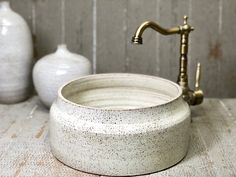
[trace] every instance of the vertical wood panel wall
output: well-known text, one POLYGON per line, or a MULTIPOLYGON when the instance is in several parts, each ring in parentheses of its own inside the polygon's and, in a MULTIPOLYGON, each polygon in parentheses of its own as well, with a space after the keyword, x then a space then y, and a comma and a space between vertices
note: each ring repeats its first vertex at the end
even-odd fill
POLYGON ((189 65, 189 78, 192 89, 194 82, 195 69, 197 61, 200 61, 202 65, 202 87, 207 97, 236 97, 236 32, 236 0, 10 0, 13 9, 23 16, 26 20, 31 28, 34 37, 35 47, 35 58, 37 59, 49 53, 53 52, 56 48, 57 44, 66 43, 71 51, 85 55, 93 64, 93 69, 94 73, 114 72, 127 72, 149 74, 163 77, 175 81, 177 77, 179 64, 179 36, 163 36, 158 34, 151 30, 147 30, 144 35, 143 40, 144 44, 139 46, 135 46, 130 43, 131 38, 137 26, 142 22, 146 20, 153 20, 165 27, 171 27, 181 24, 183 15, 188 15, 190 24, 195 27, 195 31, 190 34, 189 65))

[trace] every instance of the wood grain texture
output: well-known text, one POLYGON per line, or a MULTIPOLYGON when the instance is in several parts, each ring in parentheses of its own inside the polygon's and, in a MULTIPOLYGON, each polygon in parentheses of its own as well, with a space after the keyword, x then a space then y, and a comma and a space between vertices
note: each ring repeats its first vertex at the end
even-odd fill
POLYGON ((221 65, 220 60, 222 60, 221 47, 221 42, 219 36, 219 0, 218 0, 213 3, 212 4, 212 0, 200 0, 198 1, 192 1, 192 9, 191 24, 195 27, 195 31, 192 32, 191 37, 191 62, 189 66, 189 75, 190 81, 193 87, 195 75, 196 65, 197 61, 201 62, 202 66, 202 71, 201 86, 206 96, 210 96, 219 95, 219 90, 220 86, 221 78, 219 71, 220 65, 221 65))
POLYGON ((92 63, 93 50, 92 52, 93 38, 93 4, 92 0, 69 0, 71 1, 66 0, 65 3, 65 42, 68 46, 69 50, 83 55, 89 59, 92 63))
POLYGON ((0 105, 1 116, 0 121, 1 121, 0 128, 0 176, 8 177, 9 176, 15 177, 18 176, 34 176, 38 177, 45 176, 53 176, 57 177, 68 176, 73 177, 86 176, 90 177, 95 176, 77 171, 70 168, 64 165, 60 162, 55 159, 51 153, 50 150, 48 138, 48 124, 49 116, 48 111, 39 101, 36 97, 34 97, 26 102, 14 105, 8 106, 4 105, 0 105))
POLYGON ((225 109, 228 114, 228 116, 232 118, 233 119, 235 119, 236 111, 236 104, 235 99, 231 98, 232 99, 225 99, 221 100, 222 107, 225 109))
POLYGON ((54 52, 56 49, 57 45, 63 42, 61 38, 62 32, 61 5, 61 1, 57 0, 36 0, 35 3, 36 9, 35 7, 36 13, 36 38, 35 42, 36 48, 36 54, 37 58, 40 58, 45 55, 54 52))
POLYGON ((196 62, 200 61, 202 65, 202 78, 201 85, 206 96, 209 97, 236 97, 236 73, 234 68, 236 64, 236 51, 234 46, 236 41, 236 25, 234 17, 236 14, 236 2, 233 0, 168 0, 170 1, 161 0, 85 0, 10 0, 13 9, 25 18, 31 29, 34 34, 35 48, 35 57, 39 58, 54 51, 59 43, 66 42, 70 50, 84 55, 92 61, 94 59, 94 68, 97 68, 97 73, 110 72, 130 72, 157 75, 175 81, 178 75, 179 61, 179 35, 163 36, 158 34, 151 30, 146 30, 143 39, 145 43, 141 46, 134 46, 130 44, 130 40, 136 28, 141 22, 149 19, 157 22, 164 27, 170 27, 180 25, 184 14, 189 15, 189 23, 196 28, 190 35, 189 61, 188 73, 189 77, 190 87, 193 88, 195 76, 196 62), (93 18, 94 9, 97 9, 96 26, 93 22, 93 18), (93 46, 94 39, 98 42, 93 46), (97 2, 95 7, 92 6, 95 1, 97 2))
MULTIPOLYGON (((180 36, 178 35, 173 35, 167 36, 159 35, 159 43, 158 56, 160 59, 160 76, 171 80, 175 82, 177 81, 177 78, 179 70, 179 54, 180 40, 180 36)), ((189 0, 171 0, 167 1, 159 0, 157 5, 158 17, 157 22, 162 26, 166 28, 169 28, 177 26, 181 24, 183 24, 183 16, 188 14, 189 0)))
POLYGON ((148 3, 144 0, 129 0, 127 10, 127 23, 125 27, 127 31, 126 34, 126 43, 127 47, 126 60, 126 72, 138 73, 154 75, 158 75, 160 69, 159 66, 159 59, 156 54, 157 50, 157 42, 156 33, 152 30, 147 30, 143 35, 143 45, 134 45, 131 43, 131 39, 137 27, 143 22, 149 20, 156 21, 157 17, 156 9, 157 5, 156 0, 149 0, 148 3))
MULTIPOLYGON (((38 97, 33 97, 27 101, 19 104, 11 105, 0 105, 0 156, 0 176, 62 176, 95 176, 72 169, 64 165, 53 157, 50 151, 49 143, 48 124, 49 116, 48 111, 39 101, 38 97)), ((177 176, 190 177, 208 176, 221 177, 221 176, 230 177, 236 175, 236 166, 235 162, 236 158, 236 129, 236 99, 206 99, 203 104, 192 108, 191 139, 188 154, 180 163, 166 170, 154 174, 146 175, 146 177, 173 177, 177 176)))
POLYGON ((127 0, 98 0, 97 3, 97 73, 112 72, 124 72, 126 64, 126 28, 124 27, 127 23, 126 19, 127 9, 127 0))
POLYGON ((220 34, 220 41, 219 46, 222 56, 220 61, 219 59, 219 69, 218 71, 219 75, 218 80, 219 84, 219 95, 223 95, 226 97, 235 97, 236 95, 235 91, 236 89, 236 72, 235 68, 236 64, 236 52, 235 48, 236 40, 236 22, 235 18, 231 18, 235 16, 236 16, 236 1, 232 0, 227 1, 219 0, 222 1, 222 22, 221 27, 222 29, 220 34))
POLYGON ((225 106, 222 106, 222 102, 226 101, 229 105, 235 105, 236 101, 234 98, 230 103, 226 100, 214 99, 207 99, 203 104, 192 109, 192 114, 191 137, 189 151, 187 155, 184 160, 175 166, 171 168, 155 174, 147 175, 145 176, 150 177, 156 177, 167 176, 171 177, 178 176, 194 177, 203 176, 211 176, 218 177, 225 176, 230 177, 236 175, 236 166, 235 162, 236 154, 232 152, 236 151, 236 128, 235 120, 236 122, 235 111, 234 113, 230 111, 230 117, 228 111, 225 106))

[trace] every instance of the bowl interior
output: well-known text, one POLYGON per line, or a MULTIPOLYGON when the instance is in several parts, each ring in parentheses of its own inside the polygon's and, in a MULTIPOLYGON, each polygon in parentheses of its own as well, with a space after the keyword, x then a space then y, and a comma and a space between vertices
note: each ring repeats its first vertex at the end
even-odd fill
POLYGON ((78 105, 88 107, 104 109, 123 109, 133 109, 149 107, 161 105, 170 102, 175 99, 182 95, 182 90, 178 85, 171 81, 157 77, 144 75, 134 74, 97 74, 95 75, 90 75, 73 81, 65 85, 59 92, 63 98, 78 105))

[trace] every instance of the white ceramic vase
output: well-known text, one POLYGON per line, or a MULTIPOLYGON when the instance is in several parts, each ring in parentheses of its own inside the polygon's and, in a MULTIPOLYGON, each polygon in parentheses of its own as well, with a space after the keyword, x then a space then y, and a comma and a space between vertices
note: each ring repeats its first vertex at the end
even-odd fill
POLYGON ((50 141, 52 153, 61 161, 70 166, 79 170, 97 174, 112 176, 125 176, 145 174, 155 172, 172 166, 184 158, 187 152, 189 142, 190 128, 190 110, 189 105, 182 99, 182 90, 180 86, 168 80, 151 76, 132 74, 98 74, 87 76, 73 81, 60 88, 58 94, 58 98, 51 108, 50 113, 50 141))
POLYGON ((18 14, 13 11, 10 7, 9 2, 3 1, 0 4, 0 103, 14 103, 19 102, 25 100, 29 96, 31 89, 31 74, 33 53, 32 40, 31 33, 27 24, 23 18, 18 14))
POLYGON ((56 98, 59 87, 70 80, 86 75, 91 74, 91 65, 88 59, 83 56, 70 52, 67 48, 65 44, 60 44, 62 45, 58 45, 56 52, 45 56, 36 63, 33 70, 33 80, 35 88, 42 102, 49 108, 53 102, 56 98))

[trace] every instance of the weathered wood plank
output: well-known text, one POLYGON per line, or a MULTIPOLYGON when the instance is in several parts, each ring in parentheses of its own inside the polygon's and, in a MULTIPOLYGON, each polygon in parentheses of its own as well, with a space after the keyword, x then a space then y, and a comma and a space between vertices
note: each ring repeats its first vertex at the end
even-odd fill
POLYGON ((6 142, 0 141, 0 153, 3 153, 0 160, 0 176, 10 176, 14 177, 19 176, 34 176, 39 177, 43 176, 62 177, 67 177, 65 176, 74 177, 96 177, 96 175, 87 174, 73 169, 66 166, 57 160, 53 156, 50 151, 48 144, 43 142, 33 141, 10 141, 6 142))
POLYGON ((235 99, 231 98, 232 99, 221 99, 222 108, 223 107, 224 107, 229 117, 231 117, 235 122, 236 124, 236 103, 235 99))
POLYGON ((212 99, 207 101, 204 105, 203 110, 205 116, 203 117, 202 122, 196 122, 199 129, 199 133, 203 140, 206 147, 209 158, 209 162, 208 167, 213 170, 217 174, 214 176, 236 176, 236 164, 234 163, 236 156, 235 152, 236 150, 235 145, 236 147, 236 125, 233 119, 228 115, 226 110, 223 106, 220 100, 216 99, 212 99), (219 170, 214 170, 215 167, 219 170))
POLYGON ((50 53, 54 52, 58 44, 62 43, 63 42, 61 38, 62 32, 62 25, 61 12, 62 14, 61 7, 61 1, 55 0, 39 0, 35 1, 36 8, 35 6, 36 13, 36 39, 35 43, 36 47, 36 52, 37 58, 39 58, 49 53, 50 53))
POLYGON ((0 176, 70 176, 74 177, 79 176, 96 176, 77 171, 64 165, 60 162, 54 158, 50 151, 49 143, 48 138, 48 124, 49 116, 48 111, 39 101, 37 97, 33 97, 27 101, 19 104, 11 105, 0 105, 1 116, 0 119, 1 123, 0 130, 0 176))
POLYGON ((2 115, 0 119, 2 123, 0 127, 2 131, 0 131, 0 138, 1 140, 6 139, 10 140, 23 139, 21 140, 28 139, 33 139, 44 140, 48 130, 48 122, 49 118, 48 111, 39 101, 39 100, 33 97, 27 101, 22 103, 11 105, 0 105, 0 107, 5 109, 1 111, 1 115, 2 115))
POLYGON ((70 1, 62 0, 65 1, 65 12, 64 16, 65 22, 65 42, 68 46, 69 49, 73 52, 75 52, 83 55, 89 59, 92 63, 93 50, 92 52, 93 44, 93 1, 91 0, 68 0, 70 1))
MULTIPOLYGON (((212 99, 210 100, 205 100, 204 104, 193 108, 192 111, 191 139, 190 144, 189 151, 187 155, 183 161, 173 167, 155 174, 147 175, 145 176, 151 177, 168 176, 172 177, 177 176, 184 176, 188 177, 199 176, 212 176, 216 177, 227 176, 235 176, 236 172, 235 156, 236 146, 236 125, 232 119, 228 115, 221 103, 219 99, 212 99)), ((236 100, 234 100, 235 105, 236 100)))
MULTIPOLYGON (((46 176, 86 176, 87 174, 74 170, 57 161, 50 152, 48 133, 48 120, 49 118, 48 111, 39 101, 37 97, 33 97, 27 101, 19 104, 11 105, 0 105, 0 110, 1 114, 0 119, 0 176, 46 176)), ((191 138, 189 151, 185 159, 178 164, 166 170, 146 176, 154 177, 165 176, 211 176, 217 177, 224 176, 236 176, 236 166, 235 162, 236 156, 235 152, 236 150, 236 112, 235 110, 236 100, 224 99, 225 100, 213 99, 206 99, 203 104, 192 108, 192 121, 191 138)))
POLYGON ((202 72, 201 85, 206 96, 210 97, 218 95, 219 96, 220 81, 221 77, 220 78, 219 68, 221 64, 220 60, 222 60, 222 55, 221 42, 219 36, 219 4, 220 0, 218 0, 213 3, 212 0, 201 0, 197 1, 192 1, 192 11, 191 24, 195 27, 195 31, 191 32, 191 48, 190 53, 191 59, 189 67, 189 75, 190 81, 193 86, 195 75, 196 65, 197 61, 201 62, 202 68, 202 72))
POLYGON ((158 75, 159 71, 159 59, 156 54, 157 49, 158 50, 156 34, 154 31, 150 30, 145 31, 143 38, 143 45, 131 45, 131 39, 137 27, 143 22, 149 20, 156 21, 157 15, 157 4, 156 0, 149 0, 148 3, 144 0, 128 0, 127 17, 127 23, 126 27, 127 33, 126 39, 127 43, 126 42, 127 47, 126 66, 126 72, 140 73, 154 75, 158 75))
POLYGON ((236 1, 232 0, 225 1, 223 0, 218 0, 220 1, 222 6, 221 15, 219 15, 219 28, 221 28, 219 35, 220 40, 219 41, 219 51, 222 56, 220 61, 219 59, 219 67, 218 69, 214 71, 218 73, 218 81, 219 91, 218 95, 222 97, 236 97, 236 73, 235 69, 236 63, 236 52, 235 48, 236 38, 236 22, 235 18, 233 18, 236 14, 236 1))
POLYGON ((127 21, 126 22, 127 6, 127 0, 98 0, 97 3, 97 73, 112 72, 124 72, 126 64, 126 28, 125 28, 127 21))
MULTIPOLYGON (((175 35, 167 36, 159 35, 159 43, 158 56, 160 59, 160 76, 171 80, 175 82, 176 82, 179 70, 179 53, 180 41, 180 37, 179 35, 175 35)), ((157 12, 159 13, 157 21, 162 27, 169 28, 177 26, 183 23, 183 16, 189 14, 189 9, 188 11, 189 4, 189 0, 185 0, 179 1, 174 0, 168 1, 158 0, 157 12)))
POLYGON ((144 35, 144 44, 141 46, 134 46, 130 44, 130 40, 136 27, 143 21, 150 19, 158 22, 161 26, 170 27, 178 25, 182 23, 182 16, 186 14, 190 16, 189 23, 195 27, 195 31, 190 34, 189 63, 189 80, 192 88, 194 81, 196 64, 199 60, 202 64, 202 86, 206 96, 229 97, 236 96, 236 75, 234 71, 234 67, 236 63, 234 45, 236 40, 234 18, 236 5, 234 0, 225 1, 221 0, 216 0, 213 4, 212 0, 201 0, 197 1, 191 0, 172 0, 168 1, 160 0, 151 0, 147 2, 143 0, 122 0, 118 1, 114 0, 38 0, 9 0, 13 9, 25 18, 35 36, 36 57, 39 58, 54 51, 59 43, 66 42, 72 51, 83 54, 92 61, 93 55, 98 58, 97 67, 99 72, 131 72, 157 75, 175 81, 178 73, 179 61, 179 35, 169 36, 156 35, 152 30, 147 30, 144 35), (92 25, 93 17, 93 2, 97 1, 97 27, 92 25), (97 53, 93 53, 93 39, 97 39, 97 53))

